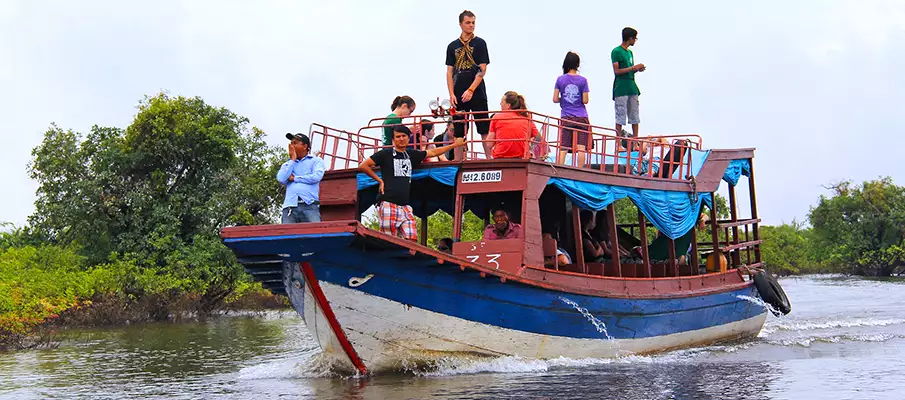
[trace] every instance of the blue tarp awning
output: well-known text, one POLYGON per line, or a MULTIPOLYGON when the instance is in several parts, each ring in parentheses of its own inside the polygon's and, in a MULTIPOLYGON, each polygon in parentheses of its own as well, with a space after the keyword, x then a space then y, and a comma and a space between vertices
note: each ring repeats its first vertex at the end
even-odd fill
MULTIPOLYGON (((458 167, 450 166, 449 167, 427 168, 413 170, 412 181, 422 181, 417 185, 412 185, 410 196, 412 203, 413 214, 421 218, 431 215, 440 210, 454 216, 455 191, 455 185, 458 167)), ((359 196, 359 213, 363 212, 376 202, 377 194, 377 181, 362 173, 358 173, 356 177, 359 196)), ((376 173, 382 177, 381 172, 376 173)))
POLYGON ((686 233, 695 225, 702 203, 711 205, 711 197, 709 193, 692 193, 634 188, 571 180, 554 177, 547 182, 559 189, 576 205, 581 208, 596 211, 602 210, 617 200, 628 197, 650 221, 654 226, 667 236, 674 239, 678 238, 686 233))

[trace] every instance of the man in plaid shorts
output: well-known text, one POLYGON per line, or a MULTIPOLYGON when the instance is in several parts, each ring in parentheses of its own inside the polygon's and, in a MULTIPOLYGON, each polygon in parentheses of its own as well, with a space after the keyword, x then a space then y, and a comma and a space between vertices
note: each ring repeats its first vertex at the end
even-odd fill
POLYGON ((407 148, 411 131, 407 126, 398 125, 393 128, 393 148, 384 149, 377 152, 360 164, 359 169, 379 183, 378 212, 381 232, 413 241, 417 241, 416 224, 410 204, 410 191, 412 171, 417 167, 427 158, 436 157, 458 147, 464 146, 465 142, 464 138, 457 138, 454 144, 432 149, 425 151, 407 148), (373 171, 374 166, 380 167, 382 178, 373 171))

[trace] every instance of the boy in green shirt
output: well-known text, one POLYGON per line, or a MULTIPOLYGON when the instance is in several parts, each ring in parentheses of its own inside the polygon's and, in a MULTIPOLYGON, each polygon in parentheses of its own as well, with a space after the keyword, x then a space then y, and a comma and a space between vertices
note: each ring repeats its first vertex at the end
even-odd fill
POLYGON ((623 125, 632 124, 633 137, 638 137, 640 120, 638 98, 640 91, 634 80, 635 72, 643 72, 645 68, 644 64, 635 65, 632 52, 629 47, 635 45, 637 38, 637 30, 627 27, 622 30, 622 44, 611 51, 611 59, 615 76, 613 88, 613 99, 615 103, 615 129, 617 134, 621 134, 623 125))

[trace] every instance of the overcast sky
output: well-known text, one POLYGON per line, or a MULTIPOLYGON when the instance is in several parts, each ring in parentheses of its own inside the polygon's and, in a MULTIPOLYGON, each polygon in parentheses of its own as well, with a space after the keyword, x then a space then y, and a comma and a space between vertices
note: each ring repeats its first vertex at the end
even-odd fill
POLYGON ((374 117, 386 116, 394 95, 411 94, 424 112, 429 99, 446 96, 444 56, 446 45, 458 36, 457 14, 466 7, 477 14, 477 34, 487 40, 491 61, 486 80, 491 103, 507 89, 522 92, 531 110, 558 115, 558 106, 549 100, 566 51, 578 51, 591 90, 590 119, 595 124, 613 126, 611 49, 619 44, 621 28, 629 25, 640 31, 634 59, 647 65, 647 71, 636 76, 641 93, 641 133, 700 133, 709 148, 757 147, 755 162, 760 216, 771 224, 803 218, 827 185, 845 179, 858 181, 891 175, 898 185, 905 185, 905 117, 905 1, 860 1, 658 2, 554 2, 300 1, 288 2, 238 1, 134 2, 112 1, 32 1, 0 0, 0 163, 0 220, 23 224, 33 211, 35 185, 25 174, 31 151, 51 123, 85 133, 93 125, 124 127, 130 123, 140 98, 165 90, 173 95, 200 96, 210 104, 228 107, 268 133, 270 143, 284 145, 283 132, 305 130, 312 121, 353 131, 374 117))

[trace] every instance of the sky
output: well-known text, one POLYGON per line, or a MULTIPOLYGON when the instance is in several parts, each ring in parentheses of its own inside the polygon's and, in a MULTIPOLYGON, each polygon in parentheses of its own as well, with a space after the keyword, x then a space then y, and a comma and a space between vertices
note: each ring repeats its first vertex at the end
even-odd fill
POLYGON ((92 125, 127 127, 141 98, 164 91, 172 95, 195 96, 244 116, 267 133, 270 144, 284 146, 286 131, 306 131, 312 122, 355 131, 371 118, 386 116, 395 95, 412 95, 424 112, 430 99, 446 96, 444 59, 447 44, 459 35, 458 13, 468 8, 478 16, 476 34, 487 41, 491 59, 486 80, 491 105, 508 89, 522 93, 532 111, 558 116, 559 106, 551 102, 553 86, 567 50, 581 54, 581 73, 588 78, 590 89, 589 115, 593 124, 613 126, 611 50, 621 42, 620 30, 627 25, 639 30, 634 59, 648 68, 635 76, 640 89, 641 134, 697 133, 708 148, 756 148, 755 165, 759 216, 770 225, 804 218, 829 185, 844 180, 862 181, 889 175, 898 185, 905 185, 901 140, 905 137, 905 1, 770 1, 748 2, 703 1, 567 2, 533 1, 508 2, 344 1, 157 1, 153 2, 0 0, 0 177, 0 220, 22 225, 34 210, 36 184, 26 176, 30 153, 51 123, 86 134, 92 125))

